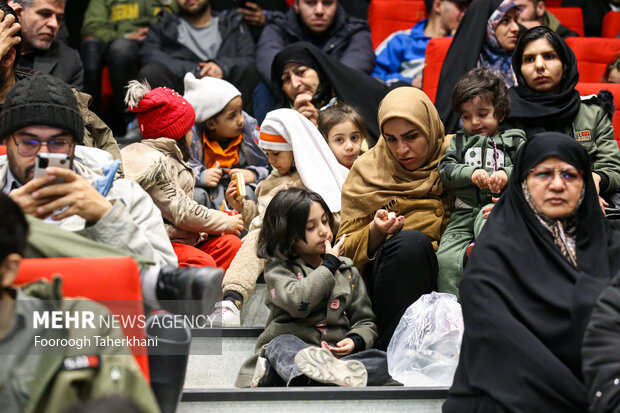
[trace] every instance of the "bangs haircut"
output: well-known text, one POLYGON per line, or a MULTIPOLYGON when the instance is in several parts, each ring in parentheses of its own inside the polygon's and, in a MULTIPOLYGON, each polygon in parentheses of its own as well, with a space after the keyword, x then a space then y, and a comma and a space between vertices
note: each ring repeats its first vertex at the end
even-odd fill
POLYGON ((507 86, 503 78, 494 72, 487 69, 479 68, 473 68, 461 77, 455 86, 452 95, 451 105, 453 110, 460 116, 462 112, 461 106, 465 103, 477 97, 489 100, 494 108, 495 116, 500 122, 504 120, 510 111, 510 100, 507 86))
POLYGON ((306 241, 305 234, 307 222, 312 202, 318 202, 323 208, 333 231, 334 218, 328 206, 320 195, 302 188, 291 188, 279 192, 270 202, 265 212, 262 226, 259 235, 257 249, 257 256, 266 259, 278 258, 284 260, 292 260, 298 256, 293 247, 297 240, 306 241))
POLYGON ((317 125, 319 131, 323 136, 326 141, 328 141, 328 135, 330 130, 337 125, 347 121, 351 121, 361 134, 363 140, 368 135, 362 119, 358 112, 351 106, 344 104, 336 104, 319 111, 317 125))

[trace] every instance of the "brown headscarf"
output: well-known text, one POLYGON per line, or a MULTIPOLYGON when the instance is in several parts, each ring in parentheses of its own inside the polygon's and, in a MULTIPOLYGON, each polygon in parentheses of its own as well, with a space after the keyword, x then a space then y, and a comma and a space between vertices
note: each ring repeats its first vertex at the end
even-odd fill
POLYGON ((439 197, 444 191, 437 169, 438 162, 444 156, 450 140, 445 138, 443 125, 436 109, 425 93, 413 87, 400 87, 387 94, 380 104, 378 115, 378 123, 382 135, 377 144, 355 162, 344 184, 342 194, 342 221, 352 220, 372 214, 378 209, 389 204, 396 198, 418 199, 430 196, 439 197), (416 170, 410 171, 403 167, 390 151, 383 135, 383 126, 386 121, 393 118, 402 118, 414 124, 427 139, 429 146, 427 158, 422 166, 416 170))

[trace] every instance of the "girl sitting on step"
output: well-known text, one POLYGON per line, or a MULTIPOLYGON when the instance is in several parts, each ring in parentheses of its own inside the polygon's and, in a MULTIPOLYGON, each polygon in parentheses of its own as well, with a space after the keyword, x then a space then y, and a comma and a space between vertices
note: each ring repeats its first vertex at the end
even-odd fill
POLYGON ((264 274, 268 292, 266 302, 270 312, 265 330, 257 339, 256 352, 242 367, 235 384, 239 387, 310 385, 317 382, 348 386, 382 385, 391 381, 387 368, 386 353, 372 348, 373 343, 378 335, 371 304, 362 278, 350 259, 341 256, 345 235, 332 247, 334 219, 329 207, 319 194, 300 188, 291 188, 277 193, 267 207, 258 241, 258 256, 267 259, 264 274))

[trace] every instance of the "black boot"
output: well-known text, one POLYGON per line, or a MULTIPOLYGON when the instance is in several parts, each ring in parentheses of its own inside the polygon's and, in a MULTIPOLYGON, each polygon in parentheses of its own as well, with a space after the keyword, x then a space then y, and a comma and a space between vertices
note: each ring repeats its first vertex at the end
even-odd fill
POLYGON ((215 303, 222 294, 221 285, 224 273, 224 269, 212 267, 189 267, 179 268, 171 266, 163 266, 160 271, 158 276, 156 292, 157 299, 163 308, 175 314, 207 315, 213 312, 215 303))
POLYGON ((147 338, 157 338, 157 346, 149 349, 149 363, 151 387, 162 413, 174 413, 176 409, 181 396, 184 382, 191 340, 191 331, 189 327, 172 327, 171 313, 160 311, 150 315, 147 321, 147 338))

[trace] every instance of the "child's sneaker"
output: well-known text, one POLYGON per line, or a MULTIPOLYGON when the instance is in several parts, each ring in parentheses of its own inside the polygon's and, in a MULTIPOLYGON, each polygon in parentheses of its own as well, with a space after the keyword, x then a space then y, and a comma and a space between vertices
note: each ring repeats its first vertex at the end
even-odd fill
POLYGON ((231 300, 226 300, 215 303, 215 311, 209 316, 210 320, 213 320, 213 326, 224 327, 240 327, 240 310, 231 300))
POLYGON ((295 356, 294 361, 297 367, 308 377, 316 381, 323 383, 334 384, 346 387, 364 387, 367 383, 367 372, 365 367, 360 361, 354 360, 340 360, 334 357, 332 353, 326 349, 312 346, 299 351, 295 356))

